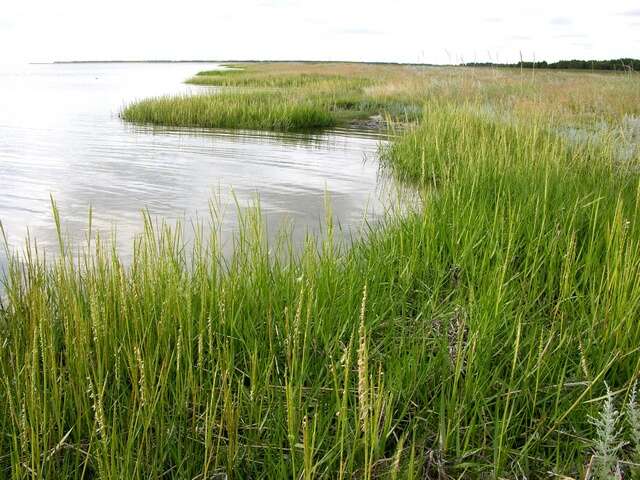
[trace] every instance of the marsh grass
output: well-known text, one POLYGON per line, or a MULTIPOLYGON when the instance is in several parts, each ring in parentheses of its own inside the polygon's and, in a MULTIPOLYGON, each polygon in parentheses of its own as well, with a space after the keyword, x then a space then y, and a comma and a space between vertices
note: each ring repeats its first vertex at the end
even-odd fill
MULTIPOLYGON (((316 87, 332 82, 340 81, 344 82, 345 78, 338 75, 315 74, 309 73, 293 73, 288 75, 268 73, 248 73, 242 70, 203 71, 186 81, 186 83, 195 85, 237 87, 281 88, 316 87)), ((351 80, 352 83, 358 83, 362 85, 369 83, 364 79, 360 80, 351 80)))
POLYGON ((382 69, 343 66, 335 71, 323 64, 305 66, 303 70, 295 64, 282 68, 275 68, 270 64, 224 70, 204 71, 185 81, 190 84, 220 87, 225 90, 201 95, 153 98, 132 103, 122 111, 121 116, 128 121, 158 125, 237 128, 277 130, 301 130, 347 124, 379 114, 398 120, 417 119, 421 110, 415 98, 407 99, 380 100, 365 93, 366 89, 379 82, 381 77, 374 76, 383 73, 382 69))
POLYGON ((327 107, 311 99, 296 99, 283 94, 266 92, 257 93, 237 92, 223 92, 221 93, 152 98, 137 102, 125 108, 121 114, 124 119, 132 122, 185 127, 218 128, 237 128, 261 130, 290 131, 315 129, 336 125, 336 120, 327 107))
MULTIPOLYGON (((399 135, 384 157, 388 169, 422 193, 422 208, 403 217, 391 216, 385 225, 341 254, 333 240, 331 224, 321 246, 312 241, 298 254, 283 244, 285 256, 272 254, 257 212, 243 219, 232 257, 224 261, 216 240, 216 221, 196 228, 196 243, 188 250, 178 230, 146 221, 128 268, 100 242, 87 245, 86 253, 74 257, 62 239, 59 256, 47 262, 32 248, 10 264, 0 316, 0 432, 0 470, 5 477, 74 478, 280 478, 531 478, 553 474, 579 477, 585 474, 595 432, 590 419, 597 416, 606 381, 613 391, 630 394, 640 367, 640 282, 640 183, 634 169, 621 169, 609 143, 572 144, 555 133, 556 120, 499 121, 470 104, 429 103, 419 126, 399 135)), ((201 99, 184 98, 184 115, 191 115, 201 99)), ((248 108, 238 96, 236 110, 248 108)))
POLYGON ((122 117, 130 121, 172 126, 194 126, 209 127, 223 125, 228 128, 252 128, 277 130, 317 128, 338 124, 351 124, 375 115, 383 116, 388 122, 412 124, 421 120, 423 104, 436 102, 459 106, 472 103, 482 109, 491 110, 497 117, 525 120, 535 117, 543 120, 552 118, 557 127, 598 129, 598 123, 620 130, 640 115, 640 88, 637 74, 599 73, 581 73, 565 71, 538 71, 533 75, 525 70, 456 68, 318 63, 235 64, 233 69, 200 72, 186 83, 215 86, 232 92, 226 101, 207 101, 209 107, 203 111, 204 101, 200 97, 192 109, 202 112, 196 118, 184 113, 185 98, 171 97, 142 100, 143 108, 138 108, 137 101, 123 110, 122 117), (246 113, 244 103, 261 103, 260 114, 272 120, 260 122, 246 113), (303 109, 306 114, 280 122, 275 119, 287 117, 287 112, 303 109), (233 96, 244 93, 241 103, 234 101, 233 96), (316 121, 318 117, 332 118, 330 122, 316 121), (313 119, 309 119, 309 108, 314 111, 313 119))

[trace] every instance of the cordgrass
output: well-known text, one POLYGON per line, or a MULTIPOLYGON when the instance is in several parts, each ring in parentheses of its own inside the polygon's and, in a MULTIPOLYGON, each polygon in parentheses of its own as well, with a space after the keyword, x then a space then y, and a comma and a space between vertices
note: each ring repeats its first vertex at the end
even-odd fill
POLYGON ((216 70, 200 72, 186 81, 187 84, 233 87, 292 88, 307 86, 315 86, 328 82, 341 80, 344 81, 344 77, 337 75, 319 75, 308 73, 303 73, 286 75, 276 74, 248 74, 242 70, 216 70))
POLYGON ((290 131, 305 130, 334 126, 337 121, 327 108, 312 101, 292 99, 283 94, 259 93, 226 92, 213 94, 187 95, 146 99, 128 106, 121 114, 124 119, 132 122, 171 126, 210 128, 239 128, 261 130, 290 131))
POLYGON ((127 121, 157 125, 211 128, 215 127, 272 130, 303 130, 349 124, 376 115, 383 115, 391 119, 405 120, 419 117, 421 109, 418 98, 388 99, 380 100, 364 92, 381 80, 373 74, 384 73, 381 69, 344 68, 331 74, 325 65, 306 65, 301 72, 296 64, 274 70, 268 65, 245 67, 237 66, 233 69, 201 72, 185 82, 189 84, 220 87, 223 91, 203 93, 189 96, 170 96, 147 99, 133 103, 123 109, 120 116, 127 121))
POLYGON ((559 133, 559 126, 570 120, 617 119, 616 111, 594 113, 595 107, 567 111, 542 103, 529 107, 530 115, 495 115, 512 97, 494 92, 495 109, 487 109, 485 99, 465 100, 447 91, 424 105, 419 124, 397 135, 383 157, 383 167, 422 194, 421 207, 403 217, 390 216, 385 225, 343 252, 332 240, 332 224, 319 249, 313 240, 297 255, 290 244, 268 245, 258 212, 243 219, 232 258, 224 259, 216 243, 217 220, 196 227, 196 243, 188 250, 178 228, 152 224, 148 217, 128 268, 103 243, 88 244, 85 252, 75 256, 62 237, 59 257, 48 262, 33 248, 11 262, 0 312, 0 412, 0 471, 9 478, 320 478, 537 478, 551 476, 585 477, 596 433, 590 420, 609 393, 626 400, 640 371, 640 226, 640 182, 637 156, 620 163, 615 135, 577 143, 559 133))

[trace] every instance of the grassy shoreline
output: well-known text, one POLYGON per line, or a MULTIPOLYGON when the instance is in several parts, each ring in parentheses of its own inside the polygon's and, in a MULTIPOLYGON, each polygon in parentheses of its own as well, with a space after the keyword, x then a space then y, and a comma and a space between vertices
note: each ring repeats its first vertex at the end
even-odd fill
POLYGON ((235 65, 233 70, 203 71, 186 80, 186 84, 220 87, 224 89, 216 92, 204 91, 196 95, 159 97, 135 102, 125 107, 120 114, 123 119, 134 123, 170 126, 253 129, 288 131, 308 130, 348 124, 376 115, 381 115, 395 121, 415 120, 420 116, 420 99, 410 95, 386 97, 367 92, 389 76, 389 68, 370 65, 343 65, 338 68, 335 64, 320 64, 301 66, 297 64, 269 64, 265 65, 235 65), (375 79, 379 73, 383 77, 375 79))
POLYGON ((334 126, 337 122, 327 109, 319 107, 311 101, 293 101, 281 94, 263 93, 224 92, 222 93, 153 98, 140 101, 127 107, 122 113, 122 117, 126 120, 138 123, 149 123, 155 125, 206 128, 236 128, 262 130, 289 131, 307 130, 334 126))
POLYGON ((532 116, 553 119, 559 127, 581 127, 592 128, 600 123, 618 128, 626 117, 640 115, 638 74, 617 75, 609 72, 529 71, 461 67, 453 68, 336 63, 307 64, 292 63, 234 64, 232 70, 202 71, 185 81, 189 84, 218 87, 221 91, 213 92, 203 91, 196 95, 159 97, 135 102, 125 107, 120 114, 125 121, 163 126, 253 129, 291 131, 317 129, 336 125, 357 124, 372 116, 379 116, 385 119, 381 126, 395 123, 414 124, 422 119, 422 108, 425 103, 443 103, 457 106, 471 104, 480 109, 490 110, 503 117, 528 118, 532 116))
MULTIPOLYGON (((625 115, 637 115, 637 85, 626 78, 611 86, 592 78, 546 76, 530 84, 515 75, 454 78, 445 71, 427 80, 408 76, 404 68, 367 87, 365 95, 381 102, 419 102, 424 106, 417 126, 400 134, 384 156, 383 165, 423 194, 423 208, 403 218, 395 218, 344 253, 337 253, 330 234, 319 250, 311 246, 287 261, 273 261, 257 216, 246 219, 231 260, 225 264, 215 243, 215 230, 204 226, 192 253, 185 251, 178 231, 148 226, 136 245, 132 267, 125 269, 114 254, 94 245, 77 263, 67 254, 48 266, 35 256, 24 266, 14 262, 7 281, 8 302, 1 306, 0 408, 8 414, 0 419, 0 469, 7 477, 130 478, 215 478, 225 473, 230 478, 536 478, 550 474, 583 478, 589 468, 602 479, 618 460, 626 472, 640 459, 640 446, 634 439, 632 392, 640 370, 640 283, 640 182, 635 155, 623 166, 614 154, 618 134, 576 144, 553 132, 565 124, 620 126, 625 115), (609 459, 598 453, 598 444, 613 447, 623 440, 629 442, 609 459), (594 423, 601 411, 615 426, 610 436, 594 423), (607 398, 624 414, 617 422, 603 405, 607 398)), ((355 96, 332 85, 334 97, 355 96)))

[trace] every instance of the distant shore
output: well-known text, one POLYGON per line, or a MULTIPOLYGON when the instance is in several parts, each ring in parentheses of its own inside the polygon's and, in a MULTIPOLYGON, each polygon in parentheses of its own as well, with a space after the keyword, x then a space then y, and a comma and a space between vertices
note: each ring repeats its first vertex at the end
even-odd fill
POLYGON ((50 62, 29 62, 33 65, 52 64, 139 64, 143 63, 154 64, 211 63, 225 64, 238 63, 275 64, 342 64, 381 65, 397 65, 421 67, 454 67, 452 66, 479 68, 511 68, 545 70, 564 70, 631 71, 640 71, 640 60, 629 58, 593 60, 560 60, 555 62, 539 61, 535 62, 523 61, 515 63, 472 62, 453 64, 414 63, 371 61, 304 60, 229 60, 201 59, 188 59, 172 60, 168 59, 150 60, 124 60, 120 59, 108 60, 58 60, 50 62))
POLYGON ((313 64, 361 64, 384 65, 430 66, 454 66, 452 65, 421 63, 415 63, 362 61, 347 61, 325 60, 213 60, 194 59, 190 60, 60 60, 49 62, 30 62, 30 64, 102 64, 125 63, 150 63, 154 64, 181 63, 272 63, 290 63, 313 64))

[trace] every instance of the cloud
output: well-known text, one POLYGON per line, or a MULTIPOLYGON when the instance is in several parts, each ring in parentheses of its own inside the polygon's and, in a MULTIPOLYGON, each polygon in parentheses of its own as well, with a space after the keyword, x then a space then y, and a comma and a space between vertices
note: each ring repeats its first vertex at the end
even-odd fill
POLYGON ((380 35, 386 33, 381 30, 368 28, 364 27, 356 27, 354 28, 336 28, 332 29, 333 33, 344 35, 380 35))
POLYGON ((514 40, 527 41, 532 39, 532 37, 531 36, 521 35, 513 35, 508 37, 509 40, 514 40))
POLYGON ((308 16, 304 18, 304 22, 305 24, 316 25, 326 25, 330 22, 323 18, 311 17, 308 16))
POLYGON ((629 10, 622 12, 620 12, 619 15, 626 16, 636 17, 640 17, 640 9, 631 9, 633 10, 629 10))
POLYGON ((260 7, 273 8, 284 7, 288 7, 293 6, 299 3, 298 1, 294 0, 260 0, 257 5, 260 7))
POLYGON ((0 30, 12 30, 15 26, 15 25, 12 21, 5 19, 0 19, 0 30))
POLYGON ((553 35, 553 38, 560 39, 582 39, 587 38, 589 37, 585 34, 560 34, 556 35, 553 35))
POLYGON ((569 25, 573 23, 572 19, 568 17, 553 17, 549 22, 553 25, 569 25))
POLYGON ((505 20, 503 18, 499 17, 487 17, 489 18, 485 18, 483 21, 487 23, 501 23, 505 20))

